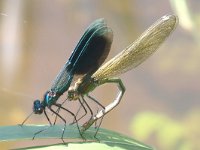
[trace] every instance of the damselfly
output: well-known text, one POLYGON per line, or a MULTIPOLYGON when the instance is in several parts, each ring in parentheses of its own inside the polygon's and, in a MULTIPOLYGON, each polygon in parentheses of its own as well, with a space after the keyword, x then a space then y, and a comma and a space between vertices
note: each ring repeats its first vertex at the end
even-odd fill
MULTIPOLYGON (((22 126, 32 114, 40 114, 44 113, 50 125, 52 124, 46 112, 46 108, 47 108, 59 117, 64 123, 64 128, 62 134, 62 141, 65 130, 66 124, 66 120, 56 111, 52 109, 52 105, 58 108, 68 112, 69 114, 73 116, 79 130, 81 136, 82 136, 77 122, 76 115, 72 112, 65 108, 57 102, 59 98, 63 93, 67 91, 73 79, 74 75, 84 75, 86 74, 91 76, 101 65, 104 61, 109 53, 112 42, 113 36, 112 30, 107 26, 104 19, 98 19, 92 23, 87 29, 74 50, 66 64, 64 65, 54 81, 50 89, 45 93, 42 101, 36 99, 33 104, 33 112, 23 121, 22 126)), ((35 135, 43 131, 43 130, 36 133, 33 138, 35 137, 35 135)))
POLYGON ((98 69, 95 73, 91 75, 87 75, 83 77, 78 79, 78 80, 75 84, 75 86, 71 86, 68 91, 68 96, 69 100, 76 100, 81 98, 84 99, 84 96, 89 96, 88 93, 92 91, 97 87, 103 84, 108 83, 117 83, 119 90, 119 92, 115 100, 97 113, 97 114, 92 117, 86 122, 83 125, 81 130, 82 132, 88 129, 91 125, 110 111, 117 106, 120 102, 125 91, 125 88, 120 78, 113 78, 127 71, 138 66, 154 53, 176 27, 178 19, 175 15, 167 15, 162 17, 158 20, 143 33, 136 41, 132 43, 120 53, 113 58, 98 69))

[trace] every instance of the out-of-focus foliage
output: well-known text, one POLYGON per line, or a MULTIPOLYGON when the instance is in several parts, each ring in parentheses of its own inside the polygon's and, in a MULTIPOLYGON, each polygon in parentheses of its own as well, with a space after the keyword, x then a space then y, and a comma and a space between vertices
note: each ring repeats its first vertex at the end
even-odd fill
POLYGON ((131 123, 131 130, 133 134, 134 137, 144 141, 146 140, 150 140, 152 138, 156 139, 156 145, 158 145, 158 147, 162 147, 163 150, 170 150, 168 149, 175 150, 195 150, 200 149, 200 143, 199 145, 200 137, 200 132, 199 128, 200 122, 200 111, 198 110, 192 110, 181 120, 179 120, 172 116, 167 116, 164 114, 153 112, 145 112, 137 114, 134 118, 131 123))

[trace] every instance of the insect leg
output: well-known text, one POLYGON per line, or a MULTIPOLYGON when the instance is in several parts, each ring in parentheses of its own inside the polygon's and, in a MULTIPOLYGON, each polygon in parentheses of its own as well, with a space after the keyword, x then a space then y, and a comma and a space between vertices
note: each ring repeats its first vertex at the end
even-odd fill
POLYGON ((24 124, 30 117, 33 113, 32 111, 31 115, 30 113, 20 125, 19 123, 19 126, 23 126, 24 124))
POLYGON ((92 100, 104 109, 106 108, 99 102, 94 98, 92 97, 88 94, 86 96, 90 99, 92 100))
MULTIPOLYGON (((85 106, 84 105, 85 101, 81 102, 81 100, 82 99, 78 98, 79 103, 81 104, 77 112, 76 111, 76 116, 77 118, 79 111, 80 113, 81 108, 85 109, 84 110, 84 114, 78 119, 76 120, 78 121, 82 119, 83 117, 87 115, 87 110, 85 106)), ((72 123, 73 125, 75 123, 75 119, 72 123)))
MULTIPOLYGON (((56 114, 55 119, 53 124, 55 125, 55 124, 57 120, 57 116, 58 117, 56 114)), ((67 99, 63 101, 60 105, 62 106, 67 100, 67 99)), ((60 107, 58 107, 58 110, 57 108, 56 113, 59 113, 60 109, 60 107)), ((55 114, 54 112, 53 114, 55 114)))
POLYGON ((51 127, 52 125, 52 124, 44 108, 44 113, 50 125, 51 127))
MULTIPOLYGON (((65 110, 66 111, 74 117, 74 119, 76 122, 77 127, 82 138, 84 139, 84 137, 83 137, 79 127, 78 124, 78 122, 74 113, 73 113, 67 109, 61 106, 61 104, 53 104, 56 106, 61 109, 65 110)), ((66 120, 56 112, 53 110, 50 111, 54 112, 57 116, 58 114, 58 117, 64 121, 65 125, 64 124, 65 127, 64 127, 61 139, 64 141, 63 138, 65 130, 66 126, 66 120)))
POLYGON ((38 135, 40 133, 45 131, 52 126, 52 124, 47 114, 45 109, 44 108, 44 113, 50 125, 50 126, 39 131, 35 133, 32 139, 33 141, 35 139, 36 135, 38 135))

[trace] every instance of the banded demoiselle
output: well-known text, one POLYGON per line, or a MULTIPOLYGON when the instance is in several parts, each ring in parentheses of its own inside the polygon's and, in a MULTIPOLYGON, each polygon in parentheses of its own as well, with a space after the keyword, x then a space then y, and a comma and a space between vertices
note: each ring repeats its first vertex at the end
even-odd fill
MULTIPOLYGON (((54 81, 50 89, 45 93, 42 101, 36 99, 33 104, 33 112, 25 119, 21 125, 23 125, 29 117, 33 114, 40 114, 44 113, 50 125, 52 124, 46 112, 46 108, 47 108, 59 117, 64 123, 64 127, 62 135, 62 141, 66 125, 66 120, 58 112, 53 110, 51 107, 54 106, 58 107, 58 109, 62 109, 66 111, 73 116, 80 133, 80 130, 77 121, 76 116, 74 113, 68 110, 58 103, 57 102, 59 98, 63 93, 67 91, 73 79, 74 75, 84 75, 86 74, 91 76, 102 64, 105 60, 110 50, 113 38, 113 34, 111 29, 107 25, 104 19, 97 19, 88 27, 72 53, 69 59, 66 63, 62 68, 54 81)), ((41 132, 43 132, 39 130, 35 135, 41 132)))

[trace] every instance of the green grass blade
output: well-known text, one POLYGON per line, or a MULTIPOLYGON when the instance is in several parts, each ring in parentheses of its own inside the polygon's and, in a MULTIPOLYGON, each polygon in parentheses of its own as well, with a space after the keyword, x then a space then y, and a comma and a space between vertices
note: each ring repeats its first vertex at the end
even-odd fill
MULTIPOLYGON (((152 148, 148 146, 133 139, 123 135, 106 129, 100 128, 98 133, 97 136, 98 140, 94 138, 94 135, 96 131, 95 128, 89 128, 83 135, 86 140, 86 141, 82 139, 80 135, 76 126, 66 126, 65 135, 64 133, 64 138, 72 140, 72 139, 76 139, 80 139, 81 143, 76 141, 76 143, 68 143, 68 144, 67 148, 74 147, 74 149, 76 149, 75 147, 82 149, 84 149, 84 147, 88 150, 92 145, 93 149, 95 144, 95 150, 98 150, 98 148, 102 149, 117 148, 122 149, 143 150, 153 150, 152 148)), ((0 126, 0 142, 10 141, 25 140, 32 140, 33 137, 35 133, 41 130, 46 129, 45 131, 38 134, 35 138, 40 139, 57 139, 61 138, 61 137, 63 126, 59 125, 55 125, 50 127, 46 125, 25 125, 21 126, 18 125, 14 126, 0 126)), ((66 150, 66 145, 62 144, 58 145, 54 145, 40 146, 30 148, 32 149, 44 149, 49 148, 58 149, 56 148, 62 149, 63 145, 64 146, 66 150)))

